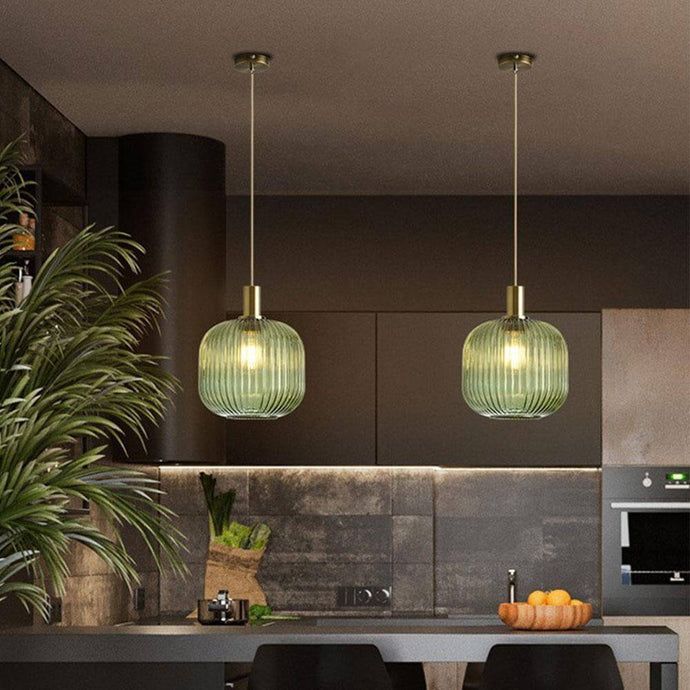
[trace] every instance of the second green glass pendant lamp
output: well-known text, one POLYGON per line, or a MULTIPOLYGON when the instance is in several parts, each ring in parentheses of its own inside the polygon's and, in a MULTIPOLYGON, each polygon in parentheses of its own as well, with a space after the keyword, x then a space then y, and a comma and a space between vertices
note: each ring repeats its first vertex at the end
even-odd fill
POLYGON ((269 55, 258 53, 242 53, 235 56, 235 69, 250 73, 250 106, 251 114, 250 149, 250 284, 243 287, 243 314, 239 318, 214 325, 203 337, 199 352, 199 395, 204 405, 215 414, 230 419, 270 419, 282 417, 295 410, 303 399, 305 391, 305 359, 304 346, 297 332, 288 325, 262 316, 260 306, 260 287, 254 284, 254 73, 267 69, 271 59, 269 55))
POLYGON ((564 403, 568 394, 568 349, 562 334, 551 324, 524 316, 524 287, 518 284, 517 239, 517 88, 518 72, 532 67, 534 55, 514 52, 498 55, 500 69, 512 71, 514 79, 514 184, 513 190, 514 281, 507 289, 507 313, 504 317, 480 324, 467 337, 463 347, 462 364, 462 394, 469 407, 482 416, 499 419, 528 419, 543 418, 557 411, 564 403))

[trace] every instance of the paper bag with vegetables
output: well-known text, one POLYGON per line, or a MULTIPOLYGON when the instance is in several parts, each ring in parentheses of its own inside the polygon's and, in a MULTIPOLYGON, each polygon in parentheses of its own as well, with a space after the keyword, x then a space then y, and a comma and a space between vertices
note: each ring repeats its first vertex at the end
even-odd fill
POLYGON ((251 605, 255 604, 266 605, 266 597, 256 577, 257 572, 270 536, 270 528, 264 523, 257 523, 251 527, 229 519, 235 496, 235 491, 216 493, 216 478, 201 472, 200 479, 203 487, 209 514, 211 536, 205 570, 204 598, 214 598, 219 590, 227 589, 233 599, 248 599, 251 605))

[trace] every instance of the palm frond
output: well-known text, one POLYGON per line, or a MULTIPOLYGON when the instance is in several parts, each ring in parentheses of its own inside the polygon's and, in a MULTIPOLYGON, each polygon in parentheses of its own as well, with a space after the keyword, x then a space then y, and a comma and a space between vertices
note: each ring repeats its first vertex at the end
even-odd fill
POLYGON ((70 517, 69 507, 76 499, 85 500, 100 511, 117 535, 124 526, 132 527, 152 553, 157 565, 184 574, 184 536, 174 525, 174 514, 158 502, 158 482, 131 468, 104 464, 107 442, 122 442, 126 432, 132 432, 145 444, 147 424, 159 422, 179 384, 161 365, 161 359, 138 351, 142 337, 162 319, 165 276, 155 276, 124 287, 139 272, 138 257, 144 249, 125 234, 112 228, 88 227, 50 255, 35 278, 33 290, 20 306, 14 305, 12 265, 3 260, 17 226, 12 221, 16 213, 32 209, 26 183, 19 171, 18 141, 0 150, 0 599, 12 595, 45 616, 48 610, 46 580, 60 593, 69 574, 68 557, 70 548, 77 543, 93 551, 130 586, 138 580, 137 570, 120 537, 109 538, 86 518, 70 517), (16 580, 20 573, 32 573, 28 582, 16 580), (72 447, 97 444, 75 454, 72 447))

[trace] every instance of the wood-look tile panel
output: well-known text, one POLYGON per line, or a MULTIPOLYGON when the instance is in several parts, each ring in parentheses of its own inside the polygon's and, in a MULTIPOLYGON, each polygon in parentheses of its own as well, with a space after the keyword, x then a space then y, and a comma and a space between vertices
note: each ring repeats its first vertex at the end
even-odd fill
POLYGON ((633 310, 605 310, 602 315, 603 443, 603 464, 686 465, 690 464, 690 309, 633 310))

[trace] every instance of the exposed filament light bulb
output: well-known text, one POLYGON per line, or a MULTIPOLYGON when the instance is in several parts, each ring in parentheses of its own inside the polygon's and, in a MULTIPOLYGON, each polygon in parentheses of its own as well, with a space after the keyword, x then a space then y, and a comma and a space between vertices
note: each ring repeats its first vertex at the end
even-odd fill
POLYGON ((522 338, 518 332, 511 332, 507 335, 504 347, 504 363, 514 371, 522 369, 525 365, 527 356, 525 344, 522 338))
POLYGON ((248 332, 243 332, 241 336, 240 349, 240 364, 243 369, 255 370, 263 365, 263 350, 261 346, 257 341, 257 336, 253 330, 248 332))

